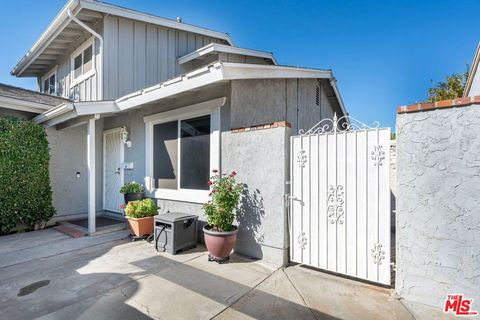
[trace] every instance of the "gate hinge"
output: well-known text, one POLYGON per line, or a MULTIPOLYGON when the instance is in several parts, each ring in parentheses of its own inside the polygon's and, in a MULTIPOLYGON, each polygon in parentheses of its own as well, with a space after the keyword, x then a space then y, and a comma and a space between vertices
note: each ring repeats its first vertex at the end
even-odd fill
POLYGON ((396 263, 395 262, 391 262, 390 265, 391 269, 394 271, 396 271, 396 263))

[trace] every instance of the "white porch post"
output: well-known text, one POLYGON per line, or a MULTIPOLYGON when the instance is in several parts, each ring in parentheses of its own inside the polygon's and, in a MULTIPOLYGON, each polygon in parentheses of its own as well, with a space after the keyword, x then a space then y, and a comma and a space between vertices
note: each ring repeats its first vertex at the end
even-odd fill
POLYGON ((96 114, 94 117, 88 120, 87 131, 87 155, 88 177, 88 230, 89 234, 93 234, 96 230, 95 220, 96 216, 96 190, 95 177, 96 173, 95 148, 95 125, 98 118, 96 114))

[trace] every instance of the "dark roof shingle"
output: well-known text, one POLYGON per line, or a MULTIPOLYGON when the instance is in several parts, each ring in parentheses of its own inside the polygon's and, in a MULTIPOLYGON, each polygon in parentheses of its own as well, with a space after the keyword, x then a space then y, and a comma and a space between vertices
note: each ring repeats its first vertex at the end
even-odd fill
POLYGON ((52 106, 53 107, 65 102, 70 102, 71 100, 60 97, 42 93, 31 90, 26 89, 13 86, 1 83, 0 84, 0 96, 16 99, 38 103, 52 106))

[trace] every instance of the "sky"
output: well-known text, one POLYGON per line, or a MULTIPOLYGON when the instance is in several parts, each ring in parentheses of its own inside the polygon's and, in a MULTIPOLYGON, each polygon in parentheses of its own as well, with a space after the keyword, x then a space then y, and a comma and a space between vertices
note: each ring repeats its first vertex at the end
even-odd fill
MULTIPOLYGON (((478 21, 480 1, 470 0, 446 1, 442 0, 364 1, 344 0, 291 1, 281 0, 272 1, 252 0, 243 1, 211 0, 194 1, 184 0, 110 0, 106 2, 173 19, 179 16, 184 22, 231 34, 236 46, 273 52, 279 64, 333 70, 342 97, 349 114, 364 123, 371 124, 378 120, 383 127, 395 127, 395 111, 398 106, 424 101, 429 87, 453 73, 463 73, 472 60, 480 37, 480 25, 478 21)), ((37 39, 64 5, 67 0, 26 0, 6 1, 1 1, 0 22, 0 82, 36 90, 36 80, 31 78, 16 78, 10 75, 10 71, 37 39)))

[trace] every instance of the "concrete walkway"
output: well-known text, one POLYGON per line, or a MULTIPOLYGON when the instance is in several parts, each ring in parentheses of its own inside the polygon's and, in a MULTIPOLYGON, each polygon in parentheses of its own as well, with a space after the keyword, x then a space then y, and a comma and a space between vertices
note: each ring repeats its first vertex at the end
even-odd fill
POLYGON ((175 256, 156 253, 152 245, 145 242, 129 242, 126 231, 118 231, 97 236, 74 239, 55 230, 50 229, 22 234, 0 237, 0 319, 7 319, 243 319, 415 319, 439 319, 443 315, 432 313, 431 309, 417 306, 409 310, 398 300, 393 298, 390 290, 334 276, 299 266, 295 266, 273 271, 259 262, 233 255, 231 263, 221 265, 207 261, 207 254, 203 246, 175 256))

